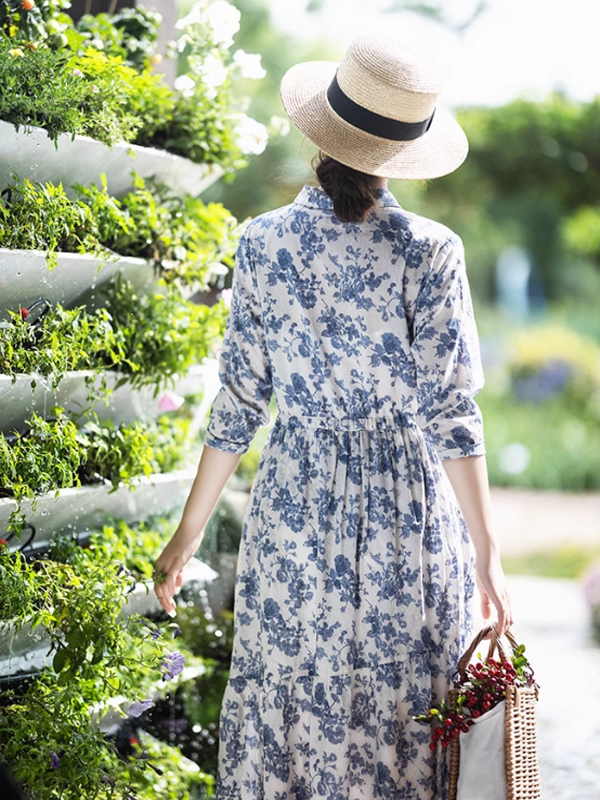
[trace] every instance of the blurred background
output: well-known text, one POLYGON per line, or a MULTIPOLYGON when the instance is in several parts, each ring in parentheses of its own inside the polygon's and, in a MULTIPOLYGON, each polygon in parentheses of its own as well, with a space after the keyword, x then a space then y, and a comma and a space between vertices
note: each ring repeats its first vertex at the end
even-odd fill
MULTIPOLYGON (((369 0, 234 0, 243 15, 236 46, 261 55, 267 78, 247 86, 253 98, 249 113, 267 125, 283 113, 278 94, 279 80, 288 67, 301 60, 339 60, 352 38, 367 31, 386 31, 416 43, 436 62, 444 78, 443 104, 453 110, 470 139, 470 156, 455 174, 427 183, 392 182, 390 188, 404 207, 445 223, 463 237, 486 369, 486 385, 479 399, 484 416, 495 519, 516 608, 517 636, 527 643, 541 683, 540 740, 545 799, 599 800, 600 790, 600 703, 592 693, 600 678, 600 651, 595 640, 600 624, 600 122, 596 33, 600 25, 600 5, 586 0, 572 0, 568 5, 546 0, 369 0)), ((205 198, 222 201, 240 220, 290 202, 303 182, 311 182, 312 145, 295 130, 274 139, 235 179, 212 186, 205 198)), ((259 436, 237 475, 250 483, 262 442, 259 436)))

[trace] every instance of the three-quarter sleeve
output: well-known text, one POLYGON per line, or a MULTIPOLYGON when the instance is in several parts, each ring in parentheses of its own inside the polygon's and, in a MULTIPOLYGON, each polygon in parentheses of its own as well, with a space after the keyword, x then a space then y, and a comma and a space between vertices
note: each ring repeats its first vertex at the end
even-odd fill
POLYGON ((211 447, 233 453, 241 454, 247 451, 251 441, 259 427, 269 422, 269 404, 272 393, 272 376, 265 340, 255 271, 251 256, 251 245, 245 234, 239 244, 235 263, 230 314, 220 356, 219 369, 221 388, 212 406, 207 432, 206 444, 211 447))
POLYGON ((484 380, 478 338, 467 277, 462 242, 456 237, 447 241, 439 251, 421 285, 414 310, 412 351, 416 365, 418 420, 420 425, 429 436, 442 459, 448 459, 485 454, 481 412, 474 399, 475 394, 482 388, 484 380))

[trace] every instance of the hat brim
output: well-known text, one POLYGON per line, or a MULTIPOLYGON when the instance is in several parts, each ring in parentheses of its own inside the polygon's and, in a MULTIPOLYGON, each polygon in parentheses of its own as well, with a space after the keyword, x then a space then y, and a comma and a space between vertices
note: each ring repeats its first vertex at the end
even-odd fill
POLYGON ((294 65, 283 77, 280 88, 281 100, 290 119, 307 138, 326 154, 345 165, 367 174, 388 178, 421 180, 439 177, 451 173, 462 164, 468 153, 467 137, 458 123, 449 113, 438 107, 428 131, 418 139, 405 142, 388 140, 365 132, 342 119, 331 107, 327 99, 327 89, 338 67, 336 62, 308 62, 294 65))

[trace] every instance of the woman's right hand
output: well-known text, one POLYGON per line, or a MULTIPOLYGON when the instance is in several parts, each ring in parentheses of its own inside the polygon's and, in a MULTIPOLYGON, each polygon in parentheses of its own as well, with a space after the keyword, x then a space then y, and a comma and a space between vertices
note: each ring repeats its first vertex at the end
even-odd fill
POLYGON ((174 617, 177 608, 173 598, 182 585, 184 567, 196 552, 201 543, 203 531, 226 483, 239 461, 240 455, 204 446, 198 470, 185 506, 180 524, 172 537, 157 560, 154 573, 154 587, 158 600, 167 613, 174 617))

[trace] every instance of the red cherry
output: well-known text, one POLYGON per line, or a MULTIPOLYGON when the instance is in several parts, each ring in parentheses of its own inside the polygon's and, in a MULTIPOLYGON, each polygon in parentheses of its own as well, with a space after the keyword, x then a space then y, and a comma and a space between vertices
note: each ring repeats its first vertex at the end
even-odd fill
POLYGON ((25 320, 29 315, 29 311, 30 310, 25 307, 21 307, 20 310, 20 314, 21 318, 25 320))

